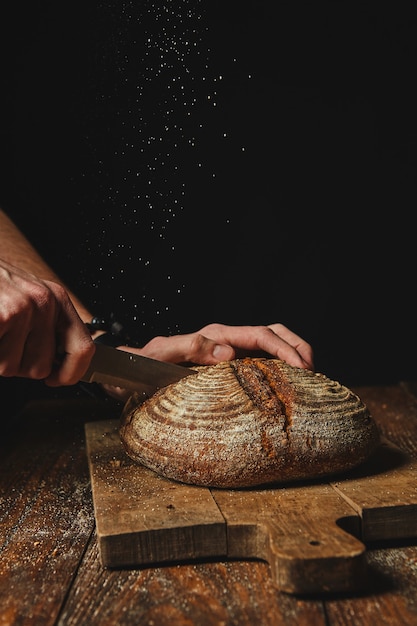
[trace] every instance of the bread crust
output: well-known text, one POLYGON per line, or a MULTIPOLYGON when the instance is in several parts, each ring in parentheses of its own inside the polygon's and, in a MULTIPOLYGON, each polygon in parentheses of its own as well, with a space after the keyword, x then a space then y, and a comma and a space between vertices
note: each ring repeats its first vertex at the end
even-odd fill
POLYGON ((353 391, 321 374, 294 367, 278 359, 245 358, 197 368, 197 373, 160 390, 144 401, 135 393, 127 402, 121 416, 120 437, 126 453, 133 459, 165 477, 185 483, 218 488, 237 488, 318 478, 346 471, 364 462, 379 442, 379 432, 365 404, 353 391))

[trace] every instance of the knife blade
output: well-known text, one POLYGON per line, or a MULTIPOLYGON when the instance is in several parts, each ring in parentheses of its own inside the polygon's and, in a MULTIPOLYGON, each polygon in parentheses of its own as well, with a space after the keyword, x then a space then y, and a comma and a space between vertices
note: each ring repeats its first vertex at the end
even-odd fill
POLYGON ((121 350, 97 343, 95 352, 88 369, 81 380, 88 383, 101 383, 126 389, 151 394, 158 389, 197 372, 191 368, 156 360, 151 358, 121 350))

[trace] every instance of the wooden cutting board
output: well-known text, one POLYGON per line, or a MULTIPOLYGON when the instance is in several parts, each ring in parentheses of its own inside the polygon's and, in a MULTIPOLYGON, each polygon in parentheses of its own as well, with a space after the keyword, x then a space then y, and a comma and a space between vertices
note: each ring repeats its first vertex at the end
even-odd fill
POLYGON ((384 442, 364 465, 332 482, 318 482, 235 490, 212 489, 186 485, 163 478, 132 461, 123 451, 118 432, 118 419, 86 423, 85 429, 98 541, 102 564, 106 567, 128 567, 157 565, 208 559, 263 559, 269 563, 272 577, 279 589, 291 593, 343 592, 361 589, 366 581, 366 547, 365 542, 417 537, 417 466, 409 456, 388 442, 384 442))

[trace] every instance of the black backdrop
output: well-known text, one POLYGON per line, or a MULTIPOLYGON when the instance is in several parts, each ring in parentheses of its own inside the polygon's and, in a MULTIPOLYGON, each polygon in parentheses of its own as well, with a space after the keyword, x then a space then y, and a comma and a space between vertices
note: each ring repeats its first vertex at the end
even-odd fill
POLYGON ((65 8, 54 3, 19 3, 19 8, 2 9, 2 154, 0 195, 4 206, 63 277, 97 313, 115 312, 140 343, 157 334, 192 331, 211 320, 240 325, 282 321, 314 344, 317 369, 347 384, 376 384, 416 377, 414 296, 416 253, 413 219, 416 205, 416 21, 405 9, 370 3, 310 3, 303 7, 286 2, 188 2, 75 2, 65 8))

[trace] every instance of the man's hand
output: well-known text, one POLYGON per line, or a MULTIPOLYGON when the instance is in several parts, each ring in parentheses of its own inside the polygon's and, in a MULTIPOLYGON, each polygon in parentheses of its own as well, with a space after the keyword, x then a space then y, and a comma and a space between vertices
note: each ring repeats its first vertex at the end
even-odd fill
POLYGON ((210 365, 226 360, 260 354, 284 360, 289 364, 301 368, 314 370, 312 346, 282 324, 278 323, 265 326, 232 326, 215 323, 206 326, 200 330, 190 334, 167 337, 155 337, 140 350, 141 354, 157 359, 179 363, 185 362, 206 365, 210 365))
POLYGON ((44 379, 48 386, 74 385, 85 372, 94 353, 94 345, 87 329, 78 315, 64 287, 55 282, 39 279, 31 274, 0 260, 0 375, 7 377, 23 377, 40 380, 44 379))

